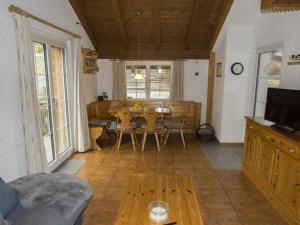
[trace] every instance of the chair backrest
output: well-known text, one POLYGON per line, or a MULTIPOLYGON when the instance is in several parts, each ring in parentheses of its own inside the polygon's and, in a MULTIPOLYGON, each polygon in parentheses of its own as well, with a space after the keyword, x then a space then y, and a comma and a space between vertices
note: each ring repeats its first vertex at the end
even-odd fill
POLYGON ((143 114, 143 116, 146 121, 147 125, 146 129, 149 130, 153 130, 157 128, 156 123, 157 119, 161 117, 160 116, 157 112, 156 113, 154 108, 147 108, 147 112, 146 110, 143 114))
POLYGON ((131 128, 131 121, 133 117, 133 114, 130 112, 128 107, 124 107, 126 108, 122 108, 119 112, 118 111, 116 115, 118 119, 118 120, 122 121, 118 124, 120 128, 128 129, 131 128))
POLYGON ((171 110, 171 114, 172 115, 164 117, 167 119, 176 120, 186 123, 184 122, 186 122, 188 110, 186 106, 180 105, 172 105, 170 106, 169 106, 171 110))

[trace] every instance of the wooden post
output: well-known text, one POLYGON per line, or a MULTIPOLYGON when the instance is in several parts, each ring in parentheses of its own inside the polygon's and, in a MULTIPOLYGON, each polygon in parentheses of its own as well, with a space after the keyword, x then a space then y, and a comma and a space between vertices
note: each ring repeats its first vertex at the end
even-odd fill
POLYGON ((206 123, 207 123, 211 124, 212 120, 213 101, 214 89, 215 68, 216 63, 215 62, 215 52, 211 52, 210 54, 209 63, 208 80, 208 85, 207 98, 207 102, 206 119, 206 123))

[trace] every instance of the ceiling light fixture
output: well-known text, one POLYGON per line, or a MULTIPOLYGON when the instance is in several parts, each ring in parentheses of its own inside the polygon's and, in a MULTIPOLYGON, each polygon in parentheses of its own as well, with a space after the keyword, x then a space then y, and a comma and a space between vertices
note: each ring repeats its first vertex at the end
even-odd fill
POLYGON ((162 69, 160 65, 158 68, 158 74, 161 74, 162 73, 162 69))
MULTIPOLYGON (((140 58, 140 28, 139 30, 140 26, 140 17, 142 16, 142 12, 141 11, 137 11, 136 15, 138 19, 137 29, 138 37, 138 61, 140 58)), ((145 77, 143 73, 141 73, 141 70, 136 70, 136 72, 134 78, 134 79, 138 80, 142 80, 146 78, 145 77)))

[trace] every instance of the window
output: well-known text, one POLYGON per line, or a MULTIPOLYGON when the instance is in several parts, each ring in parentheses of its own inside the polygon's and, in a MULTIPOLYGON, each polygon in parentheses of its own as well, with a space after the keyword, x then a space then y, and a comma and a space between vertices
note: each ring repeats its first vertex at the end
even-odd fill
POLYGON ((283 50, 279 49, 280 50, 276 50, 265 52, 259 53, 258 56, 257 82, 256 87, 256 91, 254 107, 254 116, 259 117, 263 117, 265 113, 266 101, 267 95, 267 91, 269 87, 277 88, 280 87, 280 82, 281 70, 283 50))
POLYGON ((150 64, 152 65, 127 65, 126 68, 127 92, 127 98, 130 99, 169 99, 170 97, 171 69, 171 65, 156 65, 150 64))
POLYGON ((46 43, 38 42, 33 42, 34 63, 35 67, 36 83, 40 114, 41 114, 41 122, 44 141, 48 163, 50 163, 56 160, 67 150, 71 148, 70 137, 70 129, 68 109, 68 99, 66 77, 66 50, 65 48, 46 43))
POLYGON ((170 76, 171 67, 168 65, 157 66, 155 65, 151 65, 150 68, 150 98, 153 99, 169 99, 170 97, 170 82, 171 74, 170 76))
POLYGON ((126 70, 127 90, 127 98, 132 99, 145 99, 146 97, 146 66, 126 66, 126 70), (135 75, 138 73, 140 74, 144 77, 141 79, 135 79, 135 75))

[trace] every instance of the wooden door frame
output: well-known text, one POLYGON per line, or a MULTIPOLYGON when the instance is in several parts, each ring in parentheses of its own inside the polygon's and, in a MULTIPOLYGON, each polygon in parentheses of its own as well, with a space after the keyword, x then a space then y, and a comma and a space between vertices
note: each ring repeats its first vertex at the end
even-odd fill
POLYGON ((208 77, 208 82, 207 95, 207 99, 206 118, 206 123, 207 123, 211 124, 212 120, 213 106, 214 86, 215 73, 216 61, 216 55, 214 51, 210 52, 209 64, 208 77))

